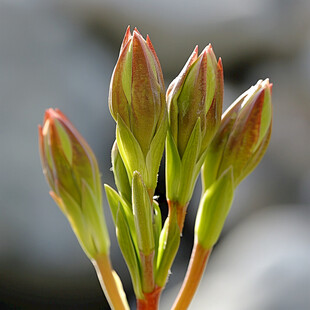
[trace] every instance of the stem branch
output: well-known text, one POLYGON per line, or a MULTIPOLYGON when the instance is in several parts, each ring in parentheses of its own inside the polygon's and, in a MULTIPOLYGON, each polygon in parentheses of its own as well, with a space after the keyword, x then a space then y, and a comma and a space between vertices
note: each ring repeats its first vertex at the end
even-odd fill
POLYGON ((160 296, 162 289, 162 287, 160 287, 156 286, 152 293, 144 293, 145 299, 137 299, 137 310, 157 310, 158 308, 160 296))

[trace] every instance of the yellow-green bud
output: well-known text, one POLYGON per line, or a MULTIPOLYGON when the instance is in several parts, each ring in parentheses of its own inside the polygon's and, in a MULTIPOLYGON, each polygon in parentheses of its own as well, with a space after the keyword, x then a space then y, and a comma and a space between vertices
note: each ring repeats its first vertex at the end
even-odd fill
POLYGON ((41 160, 44 174, 51 188, 51 195, 68 219, 80 243, 87 255, 91 258, 98 254, 108 254, 109 250, 110 242, 102 208, 102 193, 99 169, 95 156, 87 143, 77 130, 61 111, 50 109, 45 114, 43 128, 39 125, 39 141, 41 160))

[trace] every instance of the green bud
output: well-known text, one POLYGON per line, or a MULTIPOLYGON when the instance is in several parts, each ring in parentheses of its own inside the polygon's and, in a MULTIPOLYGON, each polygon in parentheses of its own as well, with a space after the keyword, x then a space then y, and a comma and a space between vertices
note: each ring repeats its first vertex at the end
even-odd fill
POLYGON ((222 230, 225 221, 230 209, 233 199, 234 190, 232 169, 231 167, 225 171, 216 182, 211 185, 204 194, 200 202, 195 225, 195 236, 201 246, 205 249, 211 249, 217 241, 222 230))
POLYGON ((201 148, 199 154, 200 155, 204 152, 212 139, 220 123, 223 97, 223 71, 221 59, 217 62, 216 58, 212 49, 211 45, 208 45, 198 57, 198 47, 196 47, 180 74, 170 85, 167 91, 167 98, 169 121, 171 132, 181 158, 185 151, 189 140, 198 118, 201 120, 200 126, 202 138, 201 148))
POLYGON ((167 111, 164 92, 164 83, 161 68, 156 53, 148 36, 145 41, 136 28, 131 36, 129 27, 123 41, 119 57, 112 76, 109 95, 109 105, 111 113, 117 123, 117 127, 121 126, 122 128, 118 130, 117 139, 118 147, 131 181, 133 171, 138 170, 143 176, 144 181, 148 189, 155 191, 159 166, 163 152, 167 129, 167 111), (128 153, 124 147, 126 144, 126 138, 128 135, 124 130, 125 126, 131 134, 135 141, 132 147, 137 152, 141 153, 145 165, 144 171, 136 168, 136 161, 141 158, 128 158, 128 153))
POLYGON ((139 250, 146 256, 150 255, 154 251, 155 247, 153 231, 152 214, 152 207, 148 193, 143 181, 139 172, 135 171, 133 174, 132 187, 133 211, 135 225, 136 229, 137 237, 137 241, 139 250))
POLYGON ((202 171, 202 177, 204 192, 230 165, 233 169, 234 183, 235 187, 257 166, 265 153, 270 139, 272 124, 272 114, 271 93, 272 85, 267 78, 265 81, 261 80, 238 98, 228 109, 224 114, 222 120, 220 127, 217 133, 208 149, 207 154, 202 171))
POLYGON ((98 254, 109 254, 110 241, 102 209, 102 199, 100 175, 98 165, 95 156, 85 140, 74 127, 70 121, 58 110, 48 109, 45 114, 43 128, 39 125, 39 141, 41 160, 45 176, 51 188, 51 195, 68 219, 79 241, 85 252, 90 258, 94 258, 98 254))
POLYGON ((196 47, 193 53, 177 78, 170 84, 166 95, 167 99, 170 129, 168 131, 167 146, 166 169, 167 198, 172 201, 178 201, 181 205, 185 205, 189 202, 209 144, 220 124, 221 119, 223 95, 223 70, 221 60, 217 61, 212 49, 211 45, 208 45, 198 57, 198 48, 196 47))

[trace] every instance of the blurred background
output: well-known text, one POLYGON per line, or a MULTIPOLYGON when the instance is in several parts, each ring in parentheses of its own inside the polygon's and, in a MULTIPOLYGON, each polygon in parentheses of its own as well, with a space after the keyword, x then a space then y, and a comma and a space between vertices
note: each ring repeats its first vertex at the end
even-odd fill
MULTIPOLYGON (((143 35, 149 34, 161 63, 167 87, 183 66, 197 43, 200 52, 210 41, 217 56, 223 59, 225 83, 225 107, 259 79, 269 77, 273 83, 274 127, 270 146, 265 157, 255 172, 240 185, 236 193, 233 206, 221 237, 211 256, 205 277, 190 309, 229 310, 306 310, 310 309, 310 75, 310 0, 227 0, 209 1, 77 0, 0 0, 0 7, 0 239, 0 309, 108 309, 93 267, 82 251, 66 219, 48 195, 49 190, 42 173, 37 146, 37 125, 42 122, 45 109, 58 106, 68 116, 92 147, 99 161, 103 183, 114 184, 110 169, 110 150, 115 138, 113 121, 108 110, 107 100, 110 78, 127 25, 136 26, 143 35)), ((162 309, 170 309, 184 276, 191 250, 194 220, 200 193, 199 183, 189 209, 181 247, 161 302, 162 309)), ((112 241, 112 262, 122 279, 130 302, 134 309, 134 300, 127 270, 115 239, 115 234, 106 201, 104 207, 112 241)), ((157 188, 160 195, 164 196, 164 185, 157 188)), ((164 183, 164 172, 161 168, 160 181, 164 183)))

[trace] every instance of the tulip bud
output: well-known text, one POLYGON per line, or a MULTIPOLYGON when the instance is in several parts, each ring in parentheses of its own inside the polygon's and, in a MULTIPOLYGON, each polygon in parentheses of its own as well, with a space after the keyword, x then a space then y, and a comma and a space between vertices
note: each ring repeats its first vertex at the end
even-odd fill
POLYGON ((145 41, 140 33, 135 29, 132 35, 128 26, 121 48, 119 57, 112 76, 109 95, 109 105, 110 111, 117 124, 117 141, 120 152, 129 175, 131 181, 133 172, 136 170, 142 174, 147 187, 153 189, 156 187, 156 179, 159 166, 163 151, 167 128, 167 115, 164 90, 164 82, 161 67, 149 37, 145 41), (139 157, 132 158, 129 153, 134 154, 139 153, 139 157), (130 144, 128 141, 130 135, 130 144))
POLYGON ((196 47, 180 74, 169 86, 166 97, 167 98, 169 121, 170 129, 168 133, 167 146, 167 153, 171 151, 171 154, 167 154, 167 176, 168 190, 168 199, 178 201, 183 204, 189 201, 198 175, 205 156, 206 150, 220 124, 221 119, 223 95, 223 71, 221 59, 217 61, 211 46, 209 44, 198 57, 198 48, 196 47), (173 174, 181 168, 180 184, 176 184, 173 174), (173 173, 168 172, 173 169, 173 173))
POLYGON ((208 149, 207 154, 202 171, 202 176, 204 191, 231 165, 233 169, 234 183, 235 187, 257 166, 265 153, 270 139, 272 124, 272 111, 271 96, 272 86, 267 79, 258 81, 256 85, 252 87, 238 98, 228 109, 224 114, 222 120, 220 127, 217 133, 208 149))
POLYGON ((81 245, 86 253, 90 258, 94 258, 98 254, 108 254, 110 242, 102 208, 102 199, 100 175, 97 162, 95 156, 87 143, 62 112, 58 110, 48 109, 45 114, 43 128, 39 125, 39 143, 41 159, 44 174, 51 188, 50 194, 68 219, 81 245))

